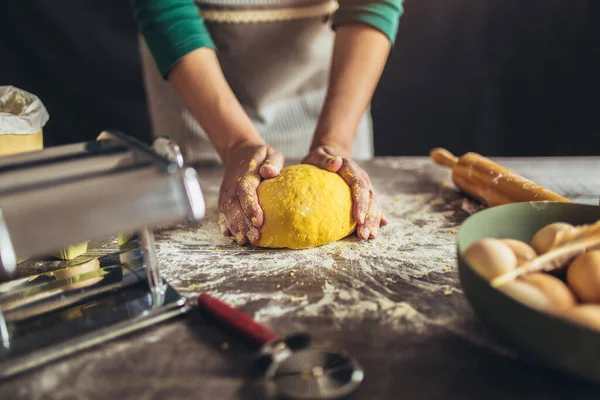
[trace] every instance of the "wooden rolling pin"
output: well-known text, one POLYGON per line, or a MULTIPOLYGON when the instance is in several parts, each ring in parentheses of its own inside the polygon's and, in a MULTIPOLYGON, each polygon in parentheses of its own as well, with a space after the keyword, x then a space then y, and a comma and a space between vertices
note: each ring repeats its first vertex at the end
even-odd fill
POLYGON ((476 153, 468 153, 459 158, 455 156, 446 149, 438 148, 431 151, 430 156, 437 164, 451 168, 453 182, 459 189, 489 206, 495 206, 504 204, 533 201, 573 202, 511 171, 476 153))

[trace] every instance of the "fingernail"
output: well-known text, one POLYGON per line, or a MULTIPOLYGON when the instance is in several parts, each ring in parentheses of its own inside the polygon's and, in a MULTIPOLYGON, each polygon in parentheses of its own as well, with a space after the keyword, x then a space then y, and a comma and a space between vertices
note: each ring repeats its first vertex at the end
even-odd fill
POLYGON ((280 168, 276 166, 270 165, 263 165, 263 167, 261 167, 261 174, 263 175, 267 174, 272 175, 278 175, 280 172, 280 168))
POLYGON ((258 221, 257 217, 253 217, 252 216, 251 221, 253 225, 253 226, 258 228, 259 227, 258 225, 258 221))
POLYGON ((238 244, 242 244, 245 239, 245 236, 240 232, 238 232, 235 237, 238 244))
POLYGON ((366 214, 364 211, 359 214, 359 222, 360 224, 364 224, 366 216, 366 214))
POLYGON ((327 157, 325 161, 326 165, 331 165, 335 162, 335 158, 330 156, 328 157, 327 157))
POLYGON ((256 229, 250 229, 248 233, 248 238, 250 242, 254 244, 258 239, 259 235, 259 231, 256 229))
POLYGON ((272 164, 268 164, 264 166, 269 169, 273 172, 279 172, 280 168, 279 166, 272 164))
POLYGON ((219 227, 220 225, 220 230, 222 235, 226 235, 226 233, 228 230, 228 229, 225 225, 221 225, 220 223, 219 227))
POLYGON ((362 235, 365 240, 368 240, 370 236, 370 229, 367 227, 363 227, 361 230, 362 235))
POLYGON ((374 238, 376 238, 378 234, 378 228, 374 228, 371 232, 370 235, 374 238))

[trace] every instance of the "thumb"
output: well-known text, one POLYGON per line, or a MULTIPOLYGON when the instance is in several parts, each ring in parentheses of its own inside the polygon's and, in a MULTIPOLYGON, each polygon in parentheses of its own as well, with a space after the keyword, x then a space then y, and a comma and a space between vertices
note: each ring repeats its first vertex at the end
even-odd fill
POLYGON ((267 155, 260 169, 260 175, 265 179, 273 178, 279 175, 284 164, 284 158, 282 154, 274 149, 270 148, 267 151, 267 155))
POLYGON ((327 148, 323 146, 319 146, 308 155, 302 162, 306 164, 310 164, 322 169, 332 172, 336 172, 342 167, 343 161, 342 157, 332 154, 327 148))

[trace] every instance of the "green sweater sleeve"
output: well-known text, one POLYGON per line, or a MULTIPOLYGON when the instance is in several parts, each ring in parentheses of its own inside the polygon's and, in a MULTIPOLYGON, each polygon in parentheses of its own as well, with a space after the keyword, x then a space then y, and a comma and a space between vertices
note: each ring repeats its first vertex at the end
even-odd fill
POLYGON ((147 44, 162 76, 166 78, 170 70, 183 56, 196 49, 203 47, 217 48, 216 47, 193 0, 130 0, 139 29, 147 44))
POLYGON ((340 7, 335 14, 333 22, 334 29, 338 26, 346 23, 355 22, 361 22, 374 27, 378 29, 388 36, 392 44, 394 45, 398 29, 399 19, 403 12, 402 0, 339 0, 340 7))

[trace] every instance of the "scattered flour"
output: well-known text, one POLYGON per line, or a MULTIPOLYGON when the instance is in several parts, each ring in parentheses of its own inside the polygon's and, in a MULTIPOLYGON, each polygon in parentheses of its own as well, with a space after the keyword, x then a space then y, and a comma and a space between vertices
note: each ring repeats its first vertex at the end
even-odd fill
MULTIPOLYGON (((465 216, 476 210, 475 206, 458 196, 451 184, 443 180, 414 193, 406 193, 406 187, 418 188, 428 164, 416 165, 413 160, 393 160, 391 168, 403 170, 390 180, 377 179, 377 174, 372 174, 374 187, 384 189, 377 192, 390 224, 380 230, 377 240, 361 242, 354 236, 335 243, 307 250, 273 250, 240 246, 221 236, 217 224, 216 200, 219 188, 217 184, 203 186, 207 202, 207 215, 201 225, 196 227, 182 226, 156 233, 163 275, 177 289, 192 298, 205 290, 236 307, 254 309, 253 317, 263 322, 286 315, 301 317, 326 316, 336 327, 348 320, 373 319, 398 331, 423 331, 427 325, 437 325, 465 337, 474 336, 463 326, 465 306, 457 280, 455 253, 457 227, 465 216), (418 310, 413 304, 434 304, 426 310, 418 310), (462 302, 461 307, 452 307, 452 301, 462 302)), ((486 343, 486 339, 475 337, 472 341, 486 343)), ((380 165, 390 168, 387 160, 380 165)))

